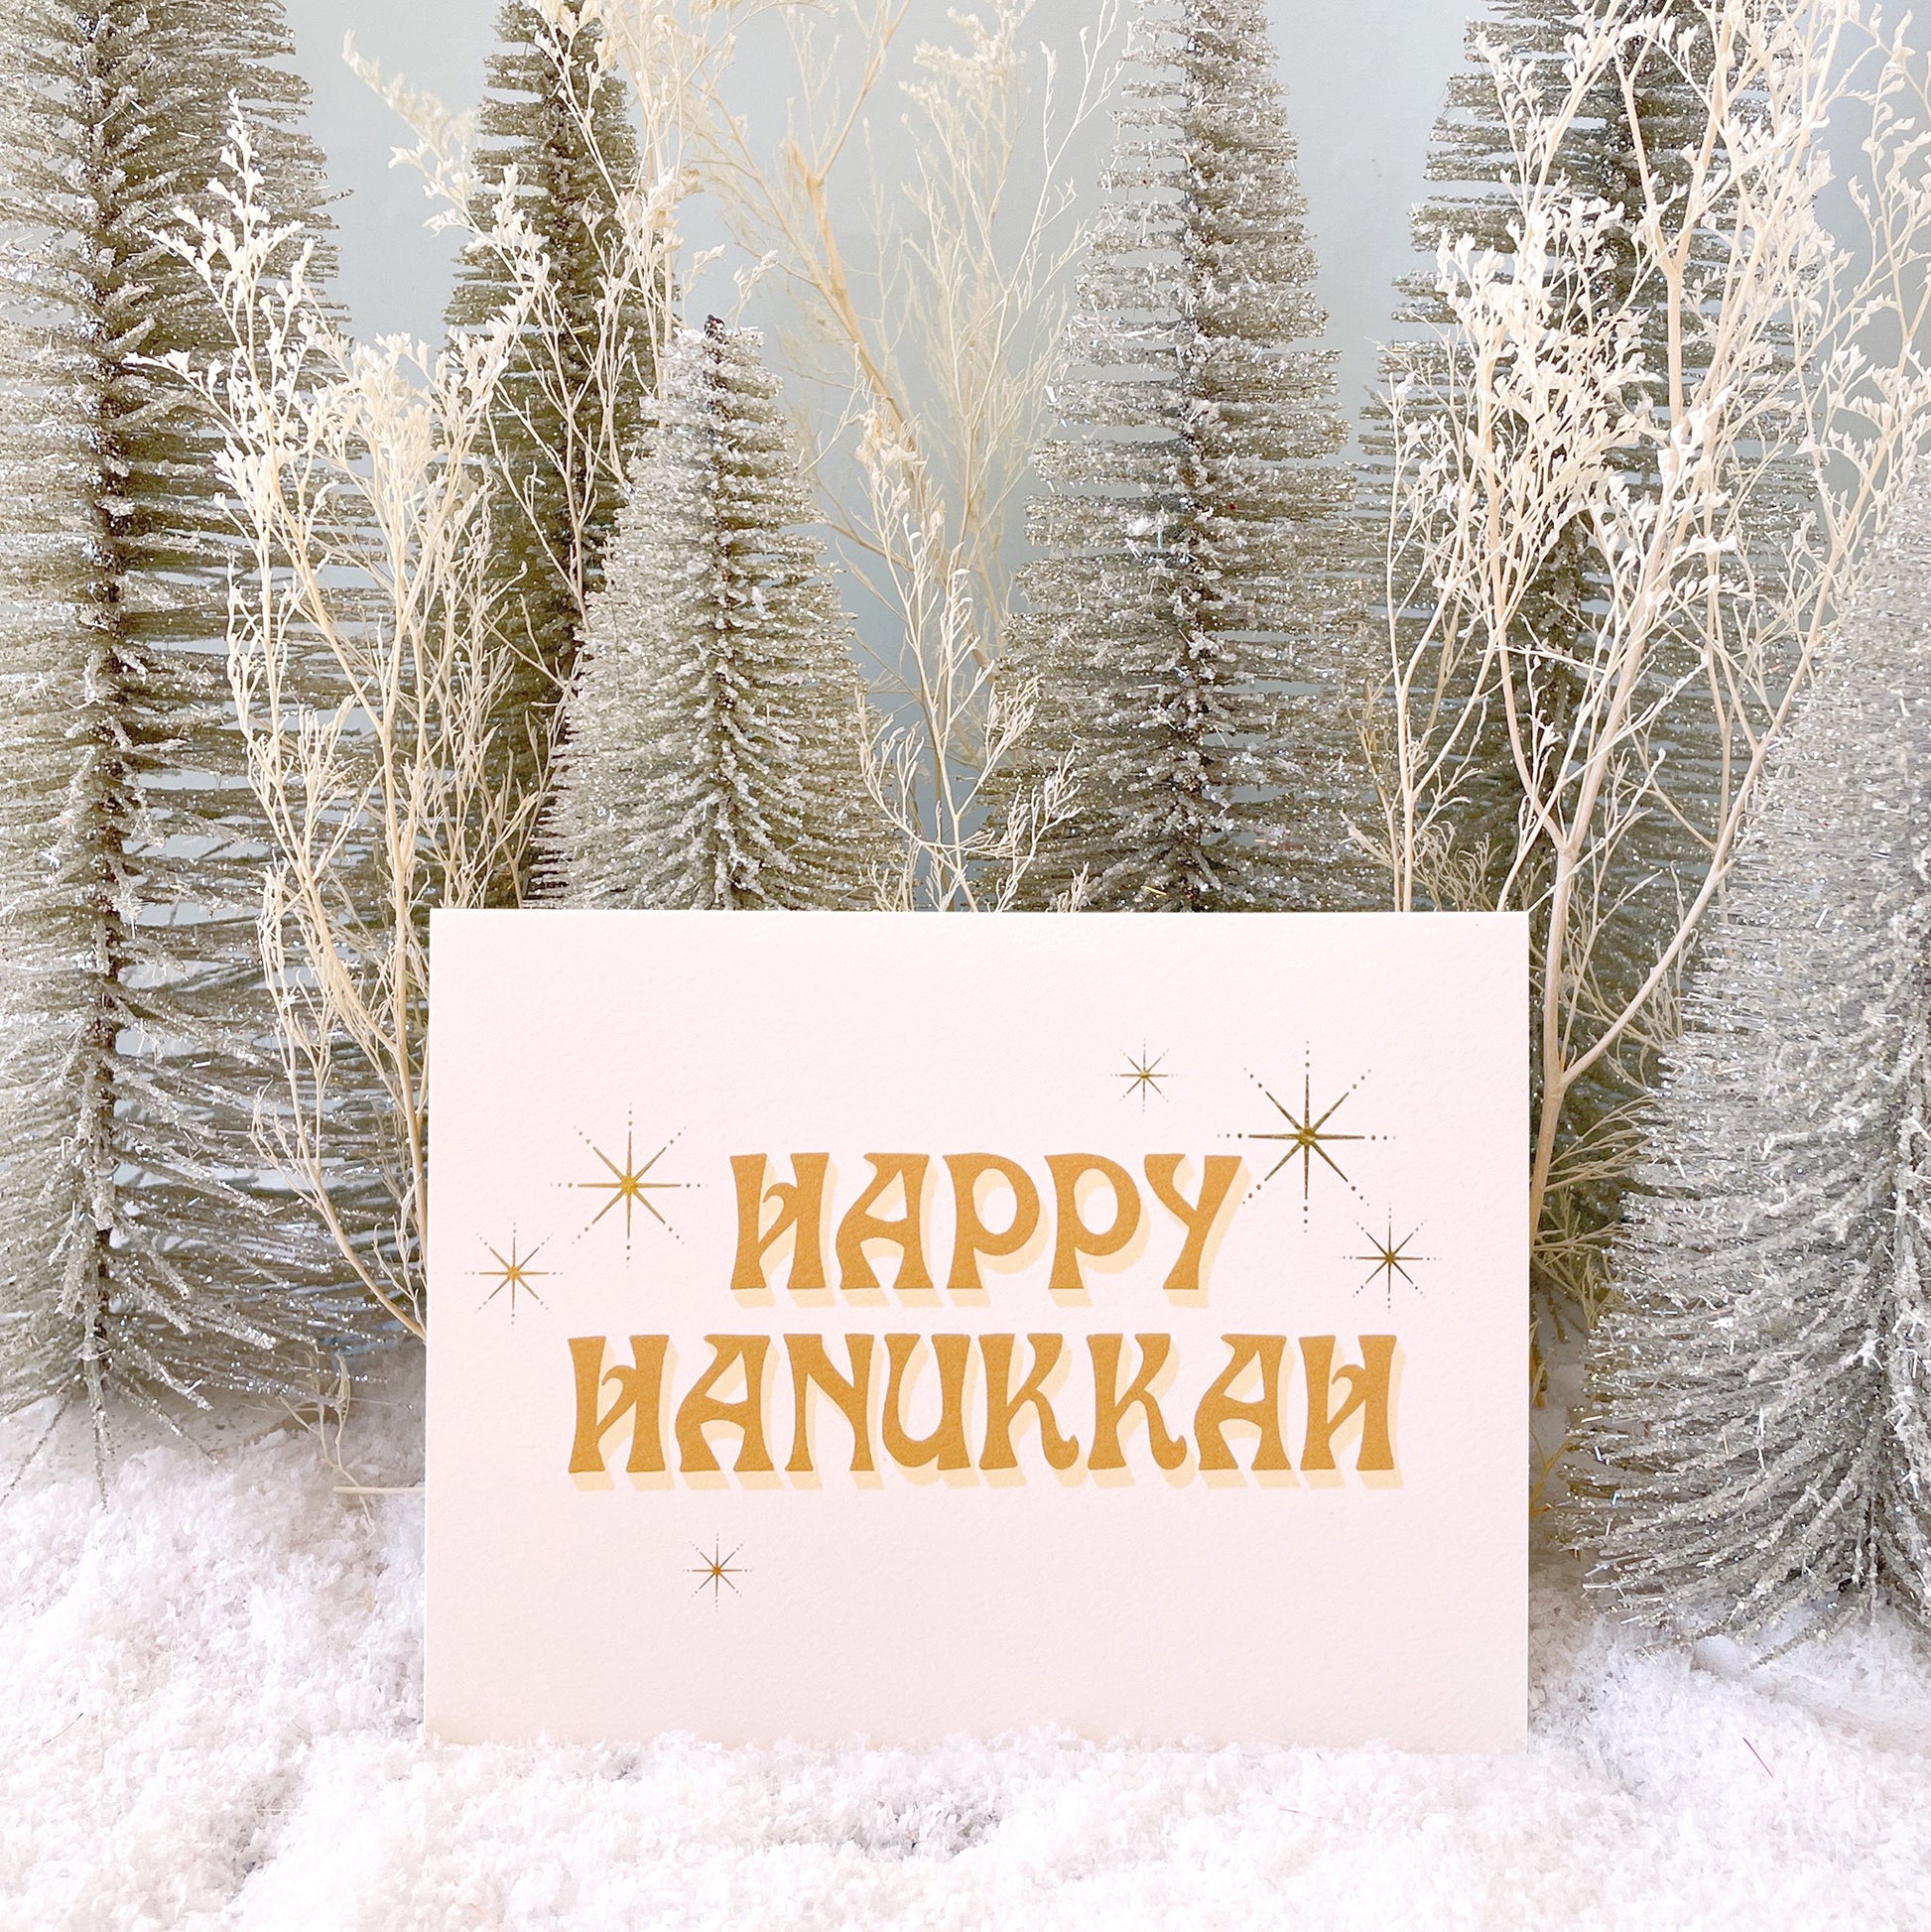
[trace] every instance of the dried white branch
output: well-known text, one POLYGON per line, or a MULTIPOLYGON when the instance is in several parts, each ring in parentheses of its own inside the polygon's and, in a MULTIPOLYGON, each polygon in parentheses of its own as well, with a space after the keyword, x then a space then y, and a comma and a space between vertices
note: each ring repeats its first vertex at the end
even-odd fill
MULTIPOLYGON (((1049 50, 1030 56, 1023 43, 1034 0, 996 0, 952 14, 953 40, 903 49, 906 0, 839 0, 824 11, 782 10, 798 83, 793 119, 771 155, 725 97, 722 59, 686 58, 689 155, 745 247, 775 268, 799 303, 831 383, 852 397, 828 441, 855 431, 861 493, 827 510, 904 646, 901 661, 884 665, 884 689, 911 720, 885 730, 874 750, 874 774, 907 840, 907 889, 919 903, 962 908, 1009 901, 1013 880, 1002 870, 1026 842, 986 829, 985 783, 1023 724, 1024 706, 996 714, 988 678, 1011 589, 1005 564, 1009 523, 1044 405, 1047 374, 1080 241, 1070 169, 1077 146, 1114 87, 1118 0, 1101 0, 1080 42, 1080 72, 1069 92, 1049 50), (908 181, 884 180, 866 135, 896 79, 912 151, 908 181), (876 267, 861 269, 848 260, 834 209, 848 198, 872 204, 876 267)), ((722 50, 737 19, 765 8, 693 8, 722 50)), ((1038 795, 1018 808, 1026 822, 1065 808, 1038 795)))
POLYGON ((236 348, 214 367, 189 370, 226 435, 219 465, 249 559, 230 584, 229 675, 254 788, 274 840, 259 932, 278 1018, 288 1104, 260 1116, 269 1155, 318 1207, 354 1277, 396 1322, 422 1333, 429 1220, 425 1074, 429 909, 478 904, 527 839, 535 802, 506 795, 495 774, 489 737, 505 662, 492 591, 486 447, 494 391, 539 295, 531 282, 497 322, 436 353, 398 337, 361 346, 328 324, 308 282, 306 236, 266 222, 248 127, 234 125, 223 193, 228 218, 188 220, 174 241, 226 315, 236 348), (306 701, 290 674, 298 655, 322 650, 332 664, 343 697, 325 708, 306 701))
POLYGON ((1813 658, 1931 427, 1931 373, 1925 362, 1931 228, 1923 72, 1901 38, 1881 36, 1856 0, 1682 0, 1666 8, 1610 5, 1578 12, 1553 86, 1547 64, 1485 50, 1507 151, 1507 245, 1445 238, 1435 285, 1446 324, 1388 395, 1393 485, 1385 551, 1386 671, 1367 730, 1381 793, 1380 840, 1403 909, 1442 903, 1524 907, 1533 915, 1536 1072, 1531 1189, 1543 1277, 1578 1289, 1565 1264, 1564 1158, 1618 1164, 1602 1138, 1567 1147, 1578 1093, 1673 1030, 1677 980, 1813 658), (1566 163, 1576 127, 1606 100, 1620 102, 1635 200, 1617 207, 1578 184, 1566 163), (1854 197, 1867 236, 1849 249, 1825 225, 1829 127, 1855 109, 1870 121, 1854 197), (1519 802, 1503 849, 1471 856, 1472 793, 1495 744, 1519 802), (1655 148, 1638 93, 1661 72, 1699 134, 1684 148, 1655 148), (1589 585, 1581 619, 1559 629, 1537 597, 1559 557, 1589 585), (1682 834, 1696 860, 1661 870, 1645 854, 1660 826, 1682 834), (1639 897, 1648 911, 1641 927, 1619 917, 1639 897))

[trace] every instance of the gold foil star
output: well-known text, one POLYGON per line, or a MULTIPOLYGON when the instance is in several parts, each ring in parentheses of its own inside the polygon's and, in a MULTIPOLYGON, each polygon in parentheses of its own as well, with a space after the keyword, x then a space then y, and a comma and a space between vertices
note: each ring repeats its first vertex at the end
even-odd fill
POLYGON ((1138 1092, 1143 1113, 1149 1094, 1160 1094, 1160 1084, 1172 1077, 1159 1071, 1166 1055, 1149 1060, 1144 1041, 1137 1061, 1130 1053, 1122 1053, 1129 1071, 1117 1074, 1114 1078, 1129 1083, 1121 1098, 1130 1097, 1138 1092))
POLYGON ((624 1212, 625 1255, 629 1258, 635 1210, 640 1206, 670 1232, 670 1222, 649 1197, 657 1191, 675 1191, 686 1185, 647 1178, 677 1138, 676 1134, 639 1167, 634 1154, 634 1128, 627 1122, 625 1149, 621 1165, 584 1136, 585 1143, 608 1171, 608 1177, 571 1184, 580 1190, 608 1192, 609 1198, 588 1223, 585 1233, 621 1204, 624 1212))
POLYGON ((1352 1260, 1373 1263, 1368 1275, 1355 1291, 1357 1295, 1373 1284, 1378 1276, 1383 1282, 1387 1304, 1391 1307, 1393 1282, 1397 1275, 1409 1286, 1421 1292, 1406 1264, 1434 1258, 1410 1253, 1409 1245, 1420 1231, 1419 1225, 1397 1244, 1392 1233, 1391 1211, 1388 1217, 1385 1236, 1376 1236, 1363 1224, 1357 1223, 1362 1232, 1374 1245, 1371 1252, 1346 1257, 1352 1260))
POLYGON ((714 1610, 720 1605, 722 1589, 729 1588, 734 1595, 741 1595, 733 1578, 749 1572, 744 1568, 734 1564, 742 1546, 734 1547, 728 1555, 720 1554, 721 1543, 714 1537, 712 1551, 708 1557, 698 1545, 693 1547, 702 1564, 687 1570, 687 1574, 699 1576, 701 1580, 693 1594, 701 1594, 707 1587, 712 1591, 714 1610))
POLYGON ((1353 1193, 1353 1184, 1328 1149, 1337 1143, 1366 1141, 1374 1136, 1331 1131, 1328 1124, 1366 1078, 1365 1074, 1317 1115, 1312 1102, 1311 1066, 1304 1070, 1304 1099, 1299 1113, 1280 1101, 1256 1077, 1249 1075, 1286 1124, 1283 1130, 1259 1131, 1236 1136, 1248 1140, 1286 1143, 1284 1152, 1253 1189, 1254 1194, 1297 1157, 1303 1163, 1303 1216, 1305 1224, 1309 1210, 1312 1171, 1317 1157, 1353 1193))
POLYGON ((547 1243, 541 1243, 527 1255, 520 1255, 514 1227, 507 1257, 487 1241, 483 1243, 497 1265, 492 1269, 472 1270, 479 1277, 496 1283, 480 1306, 486 1306, 507 1288, 511 1315, 513 1320, 519 1291, 529 1294, 540 1306, 546 1305, 531 1285, 534 1278, 548 1278, 550 1271, 533 1270, 529 1265, 547 1243))

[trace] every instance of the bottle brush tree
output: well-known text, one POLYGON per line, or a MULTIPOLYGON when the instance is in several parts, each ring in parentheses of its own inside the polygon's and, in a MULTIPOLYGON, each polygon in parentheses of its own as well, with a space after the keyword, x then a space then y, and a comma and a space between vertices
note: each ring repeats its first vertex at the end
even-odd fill
POLYGON ((1612 1303, 1592 1337, 1573 1526, 1597 1557, 1591 1582, 1620 1611, 1684 1636, 1791 1637, 1825 1616, 1882 1598, 1931 1627, 1931 473, 1925 472, 1779 753, 1687 1000, 1687 1033, 1667 1055, 1654 1125, 1614 1254, 1612 1303))
POLYGON ((711 320, 702 331, 684 331, 666 355, 662 401, 651 410, 646 447, 591 614, 587 652, 570 698, 556 795, 543 837, 545 879, 558 898, 575 905, 678 908, 865 907, 895 852, 860 779, 864 708, 849 629, 807 524, 814 518, 773 379, 759 363, 755 336, 711 320))
POLYGON ((1019 580, 1031 612, 1011 625, 1003 668, 1010 683, 1038 680, 1037 711, 1012 770, 1035 786, 1071 753, 1080 785, 1073 809, 1043 836, 1022 902, 1046 905, 1084 880, 1084 903, 1096 909, 1226 910, 1352 903, 1360 874, 1344 810, 1359 744, 1337 673, 1352 592, 1336 562, 1348 554, 1347 475, 1330 461, 1347 438, 1333 403, 1333 356, 1311 345, 1325 324, 1312 291, 1316 269, 1271 37, 1260 0, 1179 0, 1142 16, 1141 72, 1130 82, 1052 399, 1060 427, 1035 454, 1042 491, 1030 509, 1032 559, 1019 580))
POLYGON ((275 1032, 255 938, 267 832, 249 789, 226 680, 227 570, 235 552, 215 463, 221 441, 172 357, 203 364, 230 344, 219 306, 161 237, 220 173, 231 101, 258 125, 261 192, 277 217, 325 226, 322 157, 300 130, 306 89, 287 64, 292 47, 278 0, 19 0, 0 21, 0 193, 9 238, 0 265, 0 630, 5 775, 0 796, 0 1410, 50 1395, 101 1405, 110 1386, 146 1400, 221 1387, 298 1387, 346 1321, 314 1224, 262 1167, 252 1131, 275 1032))
POLYGON ((506 0, 497 20, 498 47, 487 63, 470 235, 448 316, 453 331, 477 331, 520 302, 528 314, 493 401, 490 428, 492 565, 510 659, 495 746, 517 793, 535 797, 547 784, 557 716, 576 665, 587 600, 598 586, 646 398, 654 390, 657 344, 668 315, 668 261, 654 248, 639 249, 636 204, 645 192, 626 90, 602 60, 602 30, 588 14, 559 20, 536 0, 506 0), (534 301, 527 301, 532 257, 544 263, 546 278, 534 301))

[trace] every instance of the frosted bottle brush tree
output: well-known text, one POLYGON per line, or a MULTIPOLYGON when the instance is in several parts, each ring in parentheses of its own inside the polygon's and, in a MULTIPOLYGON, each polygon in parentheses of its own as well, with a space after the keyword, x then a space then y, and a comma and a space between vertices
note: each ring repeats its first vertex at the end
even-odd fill
POLYGON ((522 256, 535 252, 547 266, 545 284, 497 390, 490 428, 493 553, 513 657, 497 737, 520 793, 544 789, 556 714, 576 665, 587 600, 598 584, 645 400, 654 391, 658 339, 666 325, 669 268, 625 226, 625 206, 642 198, 641 160, 621 79, 605 65, 602 32, 587 14, 564 16, 528 0, 508 0, 499 13, 473 160, 477 208, 508 202, 515 211, 516 246, 503 248, 494 223, 470 233, 449 313, 453 329, 488 327, 529 278, 522 256))
MULTIPOLYGON (((503 665, 491 747, 513 810, 536 812, 547 792, 563 701, 581 641, 587 599, 596 585, 676 299, 677 208, 688 185, 680 130, 690 49, 664 6, 603 12, 546 0, 506 0, 479 127, 349 52, 350 64, 397 112, 417 139, 399 158, 419 172, 436 210, 431 226, 460 236, 464 250, 450 314, 453 337, 483 345, 511 320, 508 361, 491 383, 479 461, 489 481, 487 553, 493 627, 503 665)), ((492 903, 521 897, 528 871, 518 868, 490 885, 492 903)))
POLYGON ((860 781, 865 708, 847 622, 808 525, 814 518, 774 379, 759 364, 756 337, 712 319, 702 331, 685 331, 666 355, 662 401, 650 411, 648 444, 608 565, 608 582, 592 606, 589 649, 569 704, 557 798, 546 828, 546 873, 557 896, 578 905, 702 908, 857 907, 871 904, 892 865, 887 833, 860 781))
POLYGON ((1578 13, 1557 64, 1480 41, 1509 158, 1493 193, 1507 203, 1506 248, 1451 234, 1438 252, 1434 298, 1444 319, 1431 346, 1388 391, 1383 678, 1365 720, 1380 799, 1379 837, 1399 907, 1519 908, 1531 914, 1533 1281, 1544 1316, 1591 1312, 1600 1300, 1604 1214, 1630 1161, 1629 1118, 1603 1094, 1638 1092, 1653 1053, 1673 1036, 1680 974, 1721 882, 1770 749, 1931 422, 1924 362, 1931 225, 1921 71, 1908 45, 1871 39, 1853 0, 1799 9, 1764 0, 1685 0, 1659 12, 1619 3, 1578 13), (1635 199, 1614 204, 1566 165, 1577 131, 1619 103, 1635 199), (1857 113, 1867 125, 1847 197, 1864 233, 1852 248, 1828 231, 1820 209, 1833 181, 1825 130, 1857 113), (1588 589, 1556 622, 1551 573, 1588 589), (1497 816, 1495 755, 1513 808, 1497 816), (1674 146, 1685 124, 1704 130, 1692 149, 1674 146), (1677 105, 1652 119, 1642 105, 1664 95, 1677 105))
MULTIPOLYGON (((0 1412, 47 1394, 101 1404, 110 1387, 145 1401, 220 1388, 296 1389, 356 1325, 355 1299, 330 1292, 343 1274, 317 1225, 264 1167, 252 1131, 257 1102, 272 1090, 274 1019, 254 942, 267 828, 250 790, 222 668, 228 570, 238 560, 215 463, 221 441, 172 357, 203 363, 228 345, 228 328, 206 286, 158 237, 218 171, 231 99, 259 126, 254 189, 265 221, 324 225, 322 158, 300 129, 306 89, 287 64, 291 41, 277 0, 21 1, 0 22, 0 194, 9 239, 0 262, 1 681, 6 774, 0 785, 0 1412)), ((316 668, 292 642, 290 679, 307 682, 316 668)))
POLYGON ((1348 838, 1343 771, 1359 765, 1351 708, 1335 679, 1352 590, 1335 564, 1346 543, 1347 474, 1330 461, 1347 435, 1333 404, 1333 356, 1310 345, 1326 322, 1313 297, 1315 265, 1271 39, 1259 0, 1183 0, 1141 16, 1141 73, 1131 80, 1051 400, 1060 428, 1034 457, 1044 488, 1030 509, 1033 558, 1020 580, 1032 612, 1009 625, 1009 670, 1039 679, 1038 713, 1015 770, 1034 779, 1060 757, 1076 761, 1080 802, 1045 841, 1026 893, 1037 904, 1084 877, 1092 906, 1172 910, 1308 907, 1349 901, 1364 869, 1348 838))
POLYGON ((1654 1124, 1614 1255, 1614 1300, 1591 1341, 1572 1528, 1597 1555, 1590 1581, 1618 1611, 1681 1635, 1780 1641, 1879 1598, 1931 1628, 1931 472, 1923 474, 1877 570, 1834 636, 1806 708, 1780 747, 1687 1000, 1687 1033, 1667 1054, 1654 1124))

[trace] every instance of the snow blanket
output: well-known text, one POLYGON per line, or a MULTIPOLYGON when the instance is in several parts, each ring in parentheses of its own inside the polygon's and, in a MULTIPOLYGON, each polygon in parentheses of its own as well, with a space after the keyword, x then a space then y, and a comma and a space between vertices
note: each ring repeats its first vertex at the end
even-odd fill
MULTIPOLYGON (((421 1418, 406 1378, 356 1403, 339 1467, 308 1429, 224 1416, 190 1445, 124 1430, 103 1507, 82 1431, 65 1421, 0 1508, 0 1927, 388 1929, 784 1927, 1240 1928, 1732 1928, 1931 1927, 1931 1654, 1896 1623, 1865 1621, 1753 1673, 1732 1652, 1653 1654, 1593 1615, 1562 1559, 1541 1559, 1535 1587, 1531 1746, 1522 1757, 1420 1758, 1379 1751, 1151 1749, 1039 1734, 916 1752, 861 1748, 731 1751, 673 1738, 644 1748, 426 1748, 420 1740, 421 1494, 344 1494, 341 1484, 410 1485, 421 1418)), ((0 1483, 46 1433, 45 1413, 0 1429, 0 1483)))

